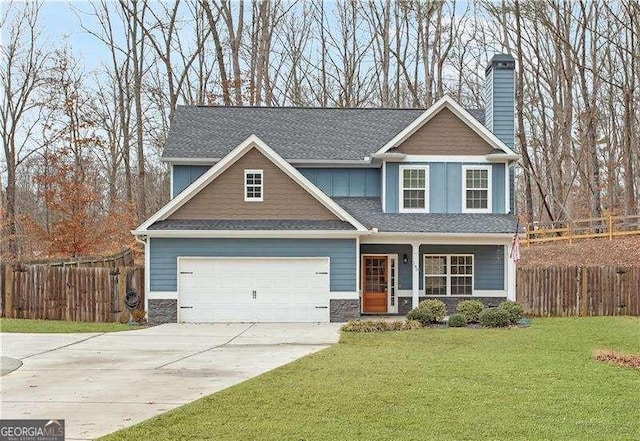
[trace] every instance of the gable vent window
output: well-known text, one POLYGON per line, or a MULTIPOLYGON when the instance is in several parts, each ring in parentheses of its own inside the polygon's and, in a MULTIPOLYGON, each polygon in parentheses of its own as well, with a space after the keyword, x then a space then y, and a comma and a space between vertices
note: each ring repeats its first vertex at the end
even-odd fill
POLYGON ((263 170, 245 170, 244 199, 247 202, 263 202, 263 184, 264 186, 263 170))
POLYGON ((400 166, 400 212, 427 212, 429 207, 428 194, 428 168, 424 166, 420 167, 410 166, 400 166))
POLYGON ((490 213, 492 209, 491 205, 492 201, 491 189, 492 185, 491 180, 491 166, 465 166, 463 176, 463 211, 469 213, 490 213))

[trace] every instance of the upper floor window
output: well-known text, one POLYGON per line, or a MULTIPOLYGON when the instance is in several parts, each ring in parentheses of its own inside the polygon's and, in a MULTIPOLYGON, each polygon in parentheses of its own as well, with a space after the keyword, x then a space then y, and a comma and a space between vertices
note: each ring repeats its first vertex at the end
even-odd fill
POLYGON ((429 207, 428 194, 428 167, 424 166, 400 166, 400 212, 427 212, 429 207))
POLYGON ((259 202, 263 201, 263 170, 245 170, 244 173, 245 180, 244 183, 244 200, 247 202, 259 202))
POLYGON ((491 166, 463 166, 463 212, 472 213, 490 213, 492 209, 492 199, 491 166))

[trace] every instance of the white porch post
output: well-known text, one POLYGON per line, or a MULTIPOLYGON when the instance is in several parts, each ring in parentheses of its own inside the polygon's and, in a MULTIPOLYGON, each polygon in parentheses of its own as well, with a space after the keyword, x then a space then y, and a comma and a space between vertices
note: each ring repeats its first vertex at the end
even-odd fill
POLYGON ((516 263, 512 260, 511 255, 512 249, 512 245, 505 246, 506 252, 506 279, 507 299, 512 301, 516 301, 516 263))
POLYGON ((419 301, 419 260, 420 258, 419 253, 419 249, 420 243, 412 243, 412 296, 413 308, 417 308, 419 301))

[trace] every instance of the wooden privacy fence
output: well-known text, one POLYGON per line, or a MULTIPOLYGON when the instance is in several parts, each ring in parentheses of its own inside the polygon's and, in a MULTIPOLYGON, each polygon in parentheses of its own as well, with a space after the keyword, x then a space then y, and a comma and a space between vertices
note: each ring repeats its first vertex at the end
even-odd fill
POLYGON ((577 239, 596 238, 609 238, 610 240, 616 237, 631 235, 640 235, 640 215, 620 216, 615 216, 609 215, 601 218, 595 218, 579 219, 560 221, 538 222, 525 224, 525 236, 522 242, 528 246, 531 244, 544 242, 567 241, 570 243, 577 239))
POLYGON ((18 264, 5 266, 3 273, 3 316, 11 318, 45 319, 96 322, 126 322, 130 320, 129 312, 125 305, 125 296, 128 291, 135 290, 139 295, 144 306, 144 268, 135 266, 103 267, 70 267, 18 264))
POLYGON ((604 316, 625 315, 640 316, 640 267, 615 267, 611 266, 597 267, 556 266, 558 267, 518 267, 516 281, 517 299, 523 306, 527 314, 538 316, 604 316))

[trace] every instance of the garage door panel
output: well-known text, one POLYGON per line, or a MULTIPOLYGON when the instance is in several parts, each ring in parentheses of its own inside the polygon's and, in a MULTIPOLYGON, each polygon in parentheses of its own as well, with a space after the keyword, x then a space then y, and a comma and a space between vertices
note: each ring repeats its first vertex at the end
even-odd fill
POLYGON ((179 264, 179 304, 188 308, 180 308, 180 321, 199 322, 246 322, 250 321, 265 322, 301 322, 328 321, 329 287, 329 258, 285 258, 281 259, 265 258, 181 258, 179 264))

